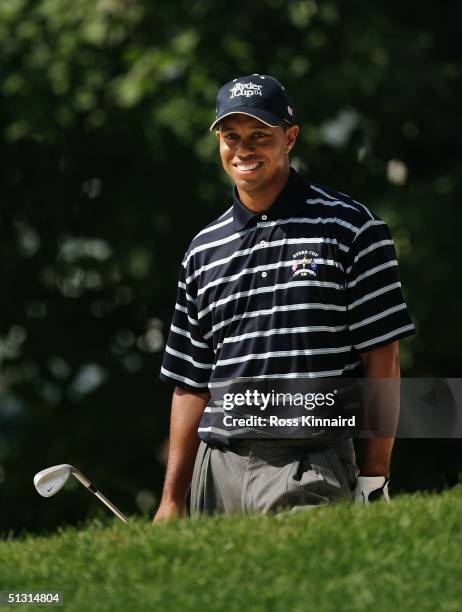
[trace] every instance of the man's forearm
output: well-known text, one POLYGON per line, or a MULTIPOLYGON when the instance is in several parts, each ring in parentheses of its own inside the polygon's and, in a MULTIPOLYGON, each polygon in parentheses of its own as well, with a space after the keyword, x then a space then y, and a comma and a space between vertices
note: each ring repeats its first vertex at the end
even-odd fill
POLYGON ((210 397, 209 393, 190 392, 176 386, 172 397, 169 447, 167 467, 162 499, 162 503, 167 502, 184 503, 190 487, 196 454, 200 441, 196 432, 205 407, 210 397))
MULTIPOLYGON (((399 342, 397 341, 361 355, 364 366, 366 378, 375 379, 393 379, 400 381, 399 342)), ((361 475, 390 477, 390 467, 392 451, 394 443, 394 437, 367 438, 364 457, 361 467, 361 475)), ((399 385, 392 383, 388 386, 384 384, 380 390, 380 401, 389 403, 386 407, 382 405, 378 407, 378 412, 385 416, 385 410, 389 412, 387 419, 392 429, 399 416, 399 385)))
POLYGON ((394 438, 390 437, 385 438, 367 438, 365 454, 361 467, 361 475, 368 476, 383 476, 389 479, 390 475, 390 469, 392 450, 394 442, 394 438))

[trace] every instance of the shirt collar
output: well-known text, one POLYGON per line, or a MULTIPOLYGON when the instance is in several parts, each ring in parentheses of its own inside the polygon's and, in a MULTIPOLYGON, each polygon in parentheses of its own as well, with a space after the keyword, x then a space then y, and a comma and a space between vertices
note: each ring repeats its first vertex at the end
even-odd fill
POLYGON ((242 230, 246 226, 254 224, 261 219, 262 215, 266 216, 268 220, 272 220, 289 217, 299 212, 302 207, 305 203, 308 184, 306 180, 302 177, 291 167, 289 177, 285 185, 269 209, 255 213, 244 206, 240 200, 236 185, 233 189, 233 228, 235 232, 242 230))

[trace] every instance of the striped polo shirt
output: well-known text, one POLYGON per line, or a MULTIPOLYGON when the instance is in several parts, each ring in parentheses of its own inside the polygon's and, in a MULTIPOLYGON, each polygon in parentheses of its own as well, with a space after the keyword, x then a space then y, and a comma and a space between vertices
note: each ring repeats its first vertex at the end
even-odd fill
POLYGON ((367 208, 344 194, 307 181, 291 168, 287 183, 270 208, 264 212, 254 213, 242 205, 235 187, 232 206, 194 237, 183 259, 180 271, 176 302, 160 375, 161 379, 190 390, 207 391, 229 380, 334 377, 357 377, 363 374, 360 354, 414 333, 414 327, 402 295, 395 250, 388 226, 367 208))

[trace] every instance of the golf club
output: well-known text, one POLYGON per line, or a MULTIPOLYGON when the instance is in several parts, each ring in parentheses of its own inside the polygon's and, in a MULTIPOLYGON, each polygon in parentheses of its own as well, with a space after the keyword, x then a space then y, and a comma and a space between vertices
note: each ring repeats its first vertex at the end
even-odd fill
POLYGON ((96 489, 92 483, 75 468, 68 464, 62 464, 47 468, 37 473, 34 477, 34 484, 37 491, 42 497, 51 497, 61 490, 71 474, 108 507, 122 522, 127 522, 127 518, 103 495, 96 489))

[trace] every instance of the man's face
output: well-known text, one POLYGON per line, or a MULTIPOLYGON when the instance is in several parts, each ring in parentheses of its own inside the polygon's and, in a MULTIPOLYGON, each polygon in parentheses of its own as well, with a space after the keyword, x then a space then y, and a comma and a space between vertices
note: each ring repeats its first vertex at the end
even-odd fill
POLYGON ((224 169, 239 189, 249 192, 262 190, 283 175, 287 174, 289 165, 288 154, 295 142, 299 129, 296 125, 288 127, 286 130, 280 126, 272 128, 252 117, 242 114, 234 114, 223 119, 217 132, 220 148, 220 155, 224 169))

